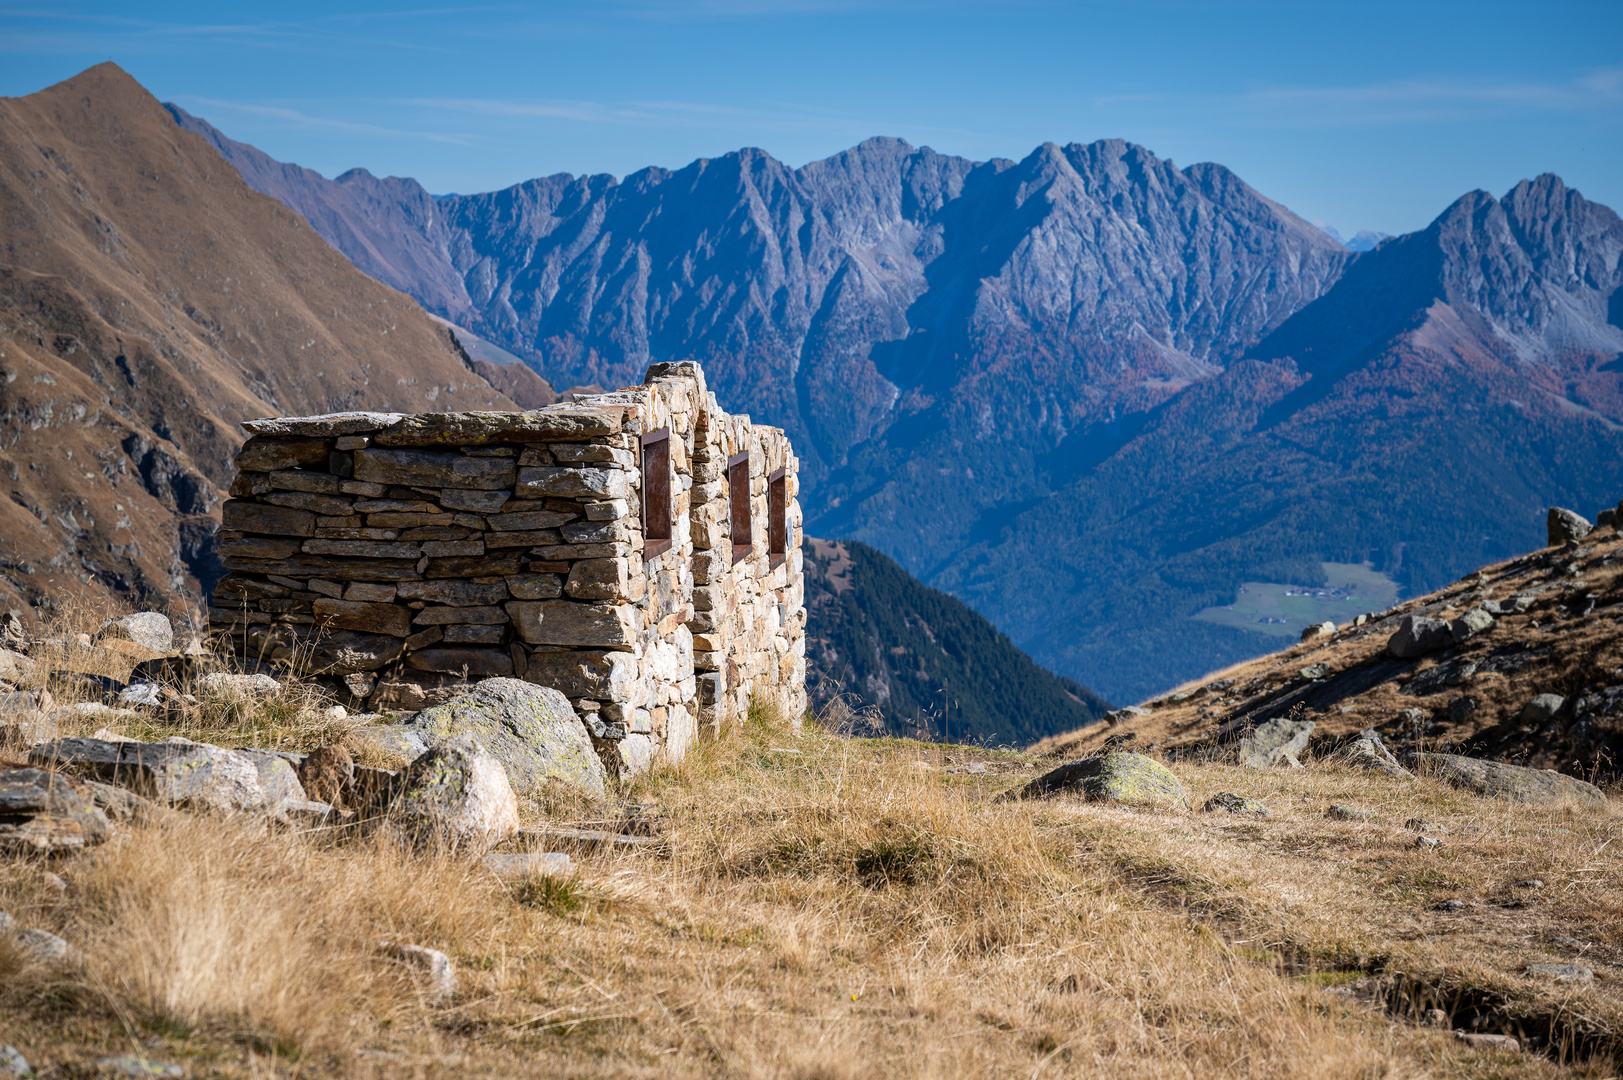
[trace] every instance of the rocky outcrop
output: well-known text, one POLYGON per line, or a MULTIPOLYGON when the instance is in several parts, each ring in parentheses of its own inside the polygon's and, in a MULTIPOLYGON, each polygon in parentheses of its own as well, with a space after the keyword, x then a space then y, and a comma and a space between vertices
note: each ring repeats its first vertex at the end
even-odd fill
POLYGON ((1609 805, 1605 794, 1592 784, 1551 770, 1542 770, 1451 754, 1419 753, 1411 755, 1413 767, 1441 779, 1455 787, 1489 798, 1505 798, 1515 802, 1546 804, 1566 802, 1599 808, 1609 805))
POLYGON ((1583 539, 1593 528, 1590 522, 1574 511, 1552 506, 1547 513, 1547 538, 1549 547, 1560 546, 1583 539))
POLYGON ((290 763, 281 756, 262 751, 237 751, 177 738, 160 743, 114 742, 82 738, 67 738, 33 747, 28 756, 33 764, 128 788, 148 799, 169 805, 225 812, 273 812, 280 803, 303 800, 304 794, 290 763))
POLYGON ((1300 768, 1298 757, 1306 748, 1316 725, 1314 721, 1301 721, 1279 717, 1263 721, 1244 733, 1237 742, 1237 753, 1240 764, 1252 768, 1267 768, 1282 764, 1300 768))
POLYGON ((113 827, 88 788, 61 775, 37 769, 0 770, 0 852, 15 854, 60 854, 82 850, 102 843, 112 835, 113 827))

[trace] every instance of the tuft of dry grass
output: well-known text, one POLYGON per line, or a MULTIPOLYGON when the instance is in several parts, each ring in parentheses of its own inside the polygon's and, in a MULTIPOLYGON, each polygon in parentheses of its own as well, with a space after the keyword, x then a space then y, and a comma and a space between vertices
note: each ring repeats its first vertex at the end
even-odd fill
POLYGON ((412 857, 376 842, 336 845, 306 836, 256 832, 245 822, 163 813, 118 845, 55 866, 70 886, 57 898, 35 864, 16 859, 0 868, 0 907, 69 938, 86 956, 82 967, 50 972, 0 951, 0 1036, 34 1060, 64 1067, 132 1047, 189 1064, 195 1076, 389 1075, 834 1077, 1091 1076, 1130 1077, 1607 1077, 1623 1019, 1623 885, 1618 816, 1484 802, 1423 779, 1403 784, 1324 765, 1284 773, 1176 762, 1195 806, 1222 789, 1262 799, 1273 818, 1143 811, 1066 800, 999 804, 993 798, 1046 766, 1020 753, 839 736, 810 721, 799 730, 763 707, 742 726, 621 794, 643 807, 667 842, 657 852, 580 854, 575 876, 501 884, 474 863, 412 857), (451 955, 463 989, 449 1006, 429 1006, 412 974, 377 948, 382 940, 423 944, 451 955), (1440 1007, 1451 1025, 1551 1037, 1553 1047, 1516 1056, 1470 1049, 1425 1020, 1440 1007), (1519 974, 1527 961, 1572 958, 1596 970, 1593 983, 1554 985, 1519 974), (1422 853, 1402 823, 1413 816, 1438 822, 1443 848, 1422 853), (1331 802, 1375 810, 1367 823, 1325 818, 1331 802), (1468 903, 1459 914, 1432 910, 1448 897, 1468 903), (1511 883, 1535 876, 1545 887, 1517 892, 1511 883))

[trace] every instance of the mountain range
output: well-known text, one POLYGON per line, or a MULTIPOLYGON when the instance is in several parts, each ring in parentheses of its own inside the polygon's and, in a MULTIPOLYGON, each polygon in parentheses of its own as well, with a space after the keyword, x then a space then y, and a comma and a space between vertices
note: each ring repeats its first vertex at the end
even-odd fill
POLYGON ((1246 581, 1322 584, 1328 564, 1361 564, 1415 595, 1485 561, 1539 546, 1543 507, 1557 502, 1594 510, 1623 480, 1623 314, 1618 216, 1545 174, 1498 198, 1473 191, 1418 233, 1344 245, 1213 163, 1181 167, 1123 140, 1039 147, 1024 159, 973 162, 882 138, 794 170, 756 149, 624 177, 553 175, 487 194, 433 197, 414 182, 353 170, 334 180, 274 160, 171 106, 178 122, 208 139, 257 188, 285 201, 362 268, 521 357, 555 382, 625 383, 650 359, 701 358, 724 402, 789 429, 806 462, 808 529, 871 543, 926 581, 967 600, 1047 666, 1123 701, 1270 648, 1274 641, 1238 616, 1203 617, 1232 607, 1246 581))

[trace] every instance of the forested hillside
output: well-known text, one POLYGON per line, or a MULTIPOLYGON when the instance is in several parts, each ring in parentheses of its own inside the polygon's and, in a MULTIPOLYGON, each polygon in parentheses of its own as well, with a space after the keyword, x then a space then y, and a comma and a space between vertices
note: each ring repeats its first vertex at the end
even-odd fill
POLYGON ((921 584, 887 556, 861 543, 836 543, 809 539, 804 552, 808 615, 808 670, 812 699, 820 706, 842 693, 855 707, 875 709, 886 727, 896 735, 998 745, 1025 745, 1065 729, 1067 724, 1085 725, 1098 720, 1111 705, 1084 687, 1042 669, 983 617, 954 597, 921 584))

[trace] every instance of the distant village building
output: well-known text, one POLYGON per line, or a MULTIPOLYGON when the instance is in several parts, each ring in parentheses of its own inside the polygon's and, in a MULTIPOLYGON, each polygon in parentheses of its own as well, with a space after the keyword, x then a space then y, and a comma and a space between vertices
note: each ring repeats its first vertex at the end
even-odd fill
POLYGON ((680 760, 695 737, 739 720, 753 697, 772 698, 797 720, 805 708, 805 618, 796 458, 784 431, 722 412, 695 362, 653 364, 642 385, 533 411, 405 414, 355 412, 250 421, 218 538, 227 574, 213 592, 211 631, 245 657, 294 668, 372 711, 411 710, 454 696, 482 677, 513 676, 562 691, 620 775, 636 775, 658 759, 680 760))

